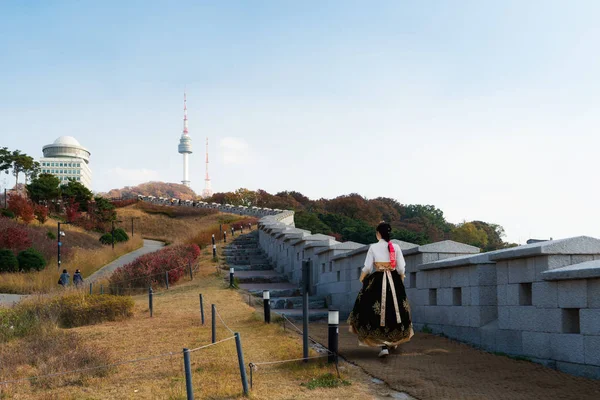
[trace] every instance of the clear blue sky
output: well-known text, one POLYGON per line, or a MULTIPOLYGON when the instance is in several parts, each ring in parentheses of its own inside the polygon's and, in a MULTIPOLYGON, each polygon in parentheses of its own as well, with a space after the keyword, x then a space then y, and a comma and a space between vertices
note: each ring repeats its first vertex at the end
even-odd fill
POLYGON ((314 199, 356 192, 368 197, 389 196, 405 203, 436 204, 452 222, 477 219, 503 224, 510 240, 522 242, 530 237, 555 238, 584 234, 600 237, 598 168, 600 113, 600 51, 599 2, 530 0, 362 1, 91 1, 0 2, 0 144, 41 157, 41 147, 62 135, 73 136, 90 149, 94 190, 101 191, 150 180, 181 181, 182 159, 176 150, 182 126, 182 92, 187 86, 190 129, 195 151, 191 159, 192 187, 199 192, 203 186, 204 138, 210 137, 213 187, 219 192, 244 187, 270 191, 297 190, 314 199))

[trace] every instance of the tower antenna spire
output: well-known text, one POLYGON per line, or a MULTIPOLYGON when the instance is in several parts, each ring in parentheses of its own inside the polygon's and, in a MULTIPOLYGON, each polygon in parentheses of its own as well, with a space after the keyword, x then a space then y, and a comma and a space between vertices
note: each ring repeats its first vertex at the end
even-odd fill
POLYGON ((209 175, 209 168, 208 170, 209 164, 208 142, 208 136, 206 139, 206 168, 205 183, 205 187, 202 193, 202 197, 205 198, 211 197, 213 194, 212 188, 211 187, 211 183, 209 175))
POLYGON ((189 135, 188 129, 187 106, 186 91, 184 88, 184 109, 183 128, 183 132, 181 136, 180 141, 178 148, 178 152, 183 155, 183 177, 182 184, 189 187, 190 186, 189 173, 188 158, 192 151, 192 147, 191 138, 189 135))

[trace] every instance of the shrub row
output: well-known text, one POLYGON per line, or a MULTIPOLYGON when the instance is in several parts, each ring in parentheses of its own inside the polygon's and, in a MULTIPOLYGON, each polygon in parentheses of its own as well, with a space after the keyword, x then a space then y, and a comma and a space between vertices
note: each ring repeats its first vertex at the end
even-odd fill
MULTIPOLYGON (((114 242, 116 243, 125 242, 129 240, 129 237, 125 231, 121 228, 118 228, 114 230, 114 242)), ((113 243, 113 233, 109 232, 104 234, 99 238, 99 240, 102 244, 109 245, 113 243)))
POLYGON ((16 272, 21 271, 28 272, 32 270, 39 271, 45 268, 46 262, 42 254, 33 248, 29 248, 20 252, 15 256, 13 251, 6 249, 0 249, 0 272, 16 272))
POLYGON ((189 265, 195 263, 200 254, 200 248, 195 244, 188 244, 164 248, 156 252, 150 253, 139 257, 131 263, 125 265, 119 268, 111 275, 110 280, 111 293, 121 293, 122 289, 133 288, 146 288, 150 285, 157 286, 161 286, 165 284, 165 272, 168 271, 169 283, 175 283, 185 274, 189 265))

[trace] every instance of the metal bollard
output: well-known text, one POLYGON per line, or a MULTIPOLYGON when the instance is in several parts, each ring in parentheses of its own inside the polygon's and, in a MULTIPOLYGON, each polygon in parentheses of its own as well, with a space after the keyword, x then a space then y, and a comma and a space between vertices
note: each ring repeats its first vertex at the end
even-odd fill
POLYGON ((90 282, 89 287, 89 292, 91 296, 93 293, 93 284, 94 283, 90 282))
POLYGON ((223 242, 226 243, 227 241, 227 234, 225 230, 223 233, 223 242))
POLYGON ((190 280, 193 280, 193 272, 191 264, 191 262, 188 263, 189 268, 190 280))
POLYGON ((252 224, 251 223, 247 224, 249 225, 249 229, 251 232, 252 228, 252 224))
POLYGON ((184 365, 186 385, 187 400, 194 400, 192 381, 191 366, 189 349, 183 347, 184 365))
POLYGON ((232 225, 231 229, 232 239, 235 235, 235 230, 233 226, 232 225))
POLYGON ((168 291, 169 287, 169 278, 168 271, 165 272, 165 278, 166 288, 168 291))
POLYGON ((102 283, 100 289, 100 294, 104 294, 103 285, 102 283))
POLYGON ((230 269, 229 279, 230 277, 230 286, 228 287, 233 288, 234 286, 234 269, 232 266, 230 269))
POLYGON ((149 307, 150 317, 153 317, 153 290, 151 286, 149 288, 149 307))
POLYGON ((212 343, 215 343, 216 341, 216 308, 215 304, 212 304, 211 306, 212 332, 212 343))
POLYGON ((222 226, 222 224, 219 224, 220 233, 224 232, 223 231, 222 226))
POLYGON ((216 250, 216 246, 215 237, 213 233, 212 238, 212 250, 213 260, 216 260, 217 256, 216 250))
POLYGON ((205 323, 204 309, 203 304, 203 295, 201 294, 199 295, 200 303, 200 308, 201 320, 201 324, 204 325, 205 323))
POLYGON ((267 290, 263 290, 263 297, 264 313, 264 317, 265 323, 269 323, 271 322, 270 313, 270 292, 267 290))
POLYGON ((243 234, 243 224, 240 224, 240 234, 243 234))
POLYGON ((246 373, 243 355, 241 340, 239 333, 235 333, 236 348, 238 357, 240 371, 243 389, 244 395, 248 395, 248 386, 246 373))
POLYGON ((308 340, 309 332, 309 285, 310 263, 309 261, 302 261, 302 275, 303 297, 303 354, 304 362, 308 362, 309 350, 309 338, 308 340))
POLYGON ((339 324, 339 311, 336 309, 330 309, 328 313, 328 348, 330 352, 328 358, 328 363, 337 363, 338 354, 339 324))

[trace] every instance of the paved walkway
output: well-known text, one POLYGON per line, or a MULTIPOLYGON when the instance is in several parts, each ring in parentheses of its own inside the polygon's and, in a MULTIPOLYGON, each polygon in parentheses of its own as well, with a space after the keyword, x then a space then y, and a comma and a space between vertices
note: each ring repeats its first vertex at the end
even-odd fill
POLYGON ((87 284, 109 276, 113 272, 118 268, 131 262, 142 255, 154 252, 164 247, 164 243, 159 241, 143 239, 143 247, 122 256, 110 263, 106 265, 85 279, 87 284))
MULTIPOLYGON (((340 325, 339 352, 347 360, 359 366, 369 374, 384 381, 395 390, 405 392, 420 400, 499 399, 513 400, 552 399, 600 400, 600 381, 587 379, 556 371, 528 361, 519 361, 481 351, 467 345, 430 334, 416 333, 410 342, 402 345, 387 358, 381 359, 377 358, 378 348, 359 347, 356 336, 348 332, 348 325, 340 325)), ((327 345, 327 324, 310 324, 310 335, 322 344, 327 345)))

